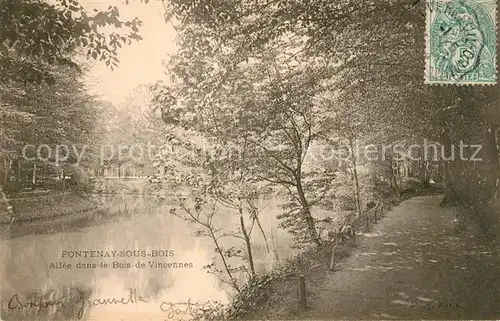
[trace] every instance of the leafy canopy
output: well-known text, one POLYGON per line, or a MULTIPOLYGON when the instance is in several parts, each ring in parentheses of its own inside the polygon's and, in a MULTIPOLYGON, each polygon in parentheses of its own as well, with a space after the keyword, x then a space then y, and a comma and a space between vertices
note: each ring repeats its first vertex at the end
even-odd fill
POLYGON ((51 1, 33 0, 1 0, 0 5, 0 71, 1 78, 4 82, 9 80, 39 83, 43 81, 53 83, 54 75, 47 66, 56 64, 79 68, 75 58, 75 53, 83 54, 90 58, 101 61, 112 69, 118 66, 118 50, 125 44, 130 44, 132 40, 142 40, 137 31, 142 22, 136 18, 130 21, 122 21, 117 8, 113 5, 103 12, 95 10, 91 13, 81 6, 77 0, 55 0, 51 1), (107 32, 114 29, 120 31, 107 32))

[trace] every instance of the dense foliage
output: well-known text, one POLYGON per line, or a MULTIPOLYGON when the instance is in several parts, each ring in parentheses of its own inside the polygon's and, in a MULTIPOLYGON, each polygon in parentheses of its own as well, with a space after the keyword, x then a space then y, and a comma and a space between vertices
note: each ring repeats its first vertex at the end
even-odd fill
POLYGON ((2 26, 0 33, 0 74, 3 82, 11 80, 26 82, 33 82, 40 84, 43 80, 53 84, 55 75, 48 65, 62 65, 74 68, 80 67, 74 55, 76 50, 90 58, 103 61, 112 68, 118 66, 117 52, 122 45, 142 38, 137 34, 141 21, 137 19, 130 21, 121 21, 117 7, 111 6, 106 11, 89 13, 75 0, 38 1, 34 0, 3 0, 0 4, 0 22, 2 26), (125 32, 114 32, 107 34, 102 31, 106 28, 123 28, 125 32))

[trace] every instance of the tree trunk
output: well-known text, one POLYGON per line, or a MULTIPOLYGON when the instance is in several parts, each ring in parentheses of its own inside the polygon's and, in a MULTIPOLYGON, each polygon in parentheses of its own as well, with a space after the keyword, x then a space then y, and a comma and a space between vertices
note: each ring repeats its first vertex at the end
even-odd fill
POLYGON ((460 186, 464 183, 460 181, 461 165, 462 165, 460 160, 451 161, 443 158, 452 159, 453 154, 456 154, 456 150, 452 146, 451 140, 447 137, 445 137, 441 158, 442 159, 444 176, 445 196, 441 202, 441 206, 454 206, 458 205, 463 201, 462 196, 460 192, 460 186), (459 175, 455 175, 455 173, 459 173, 459 175))
POLYGON ((266 247, 268 254, 271 254, 271 250, 269 244, 268 239, 262 226, 260 220, 258 216, 257 209, 256 207, 252 205, 250 201, 248 201, 248 203, 251 209, 251 216, 252 220, 256 223, 263 237, 266 247))
POLYGON ((400 161, 396 161, 397 167, 397 179, 399 183, 398 187, 399 186, 402 186, 402 180, 401 167, 401 163, 400 161))
POLYGON ((335 245, 336 244, 332 245, 331 258, 329 267, 330 271, 334 271, 335 269, 336 254, 336 250, 335 245))
POLYGON ((32 184, 34 188, 36 184, 36 175, 37 169, 36 162, 33 163, 32 178, 32 184))
MULTIPOLYGON (((273 254, 274 262, 276 263, 280 262, 280 257, 277 249, 278 249, 276 242, 276 239, 275 234, 277 229, 274 229, 272 223, 271 224, 270 237, 271 241, 273 254)), ((273 264, 274 265, 272 260, 270 260, 271 265, 271 269, 273 264)))
POLYGON ((353 175, 353 177, 355 185, 355 198, 357 214, 357 217, 361 217, 362 213, 362 206, 360 194, 360 190, 358 174, 357 169, 357 162, 356 157, 354 151, 353 143, 352 139, 349 139, 350 152, 351 156, 353 175))
POLYGON ((444 176, 443 163, 442 161, 439 161, 437 166, 437 172, 435 176, 435 179, 436 183, 440 183, 444 181, 443 176, 444 176))
POLYGON ((311 214, 309 204, 305 196, 302 185, 300 174, 296 175, 296 187, 302 209, 302 214, 306 222, 308 231, 310 236, 312 240, 318 247, 321 246, 321 242, 315 226, 314 220, 311 214))
POLYGON ((5 207, 10 217, 11 221, 11 223, 13 223, 15 219, 15 214, 13 210, 13 208, 4 192, 3 191, 1 184, 0 187, 0 196, 5 205, 5 207))
POLYGON ((226 258, 223 253, 222 249, 219 244, 218 239, 214 232, 215 231, 211 228, 210 227, 209 232, 210 237, 214 243, 216 250, 220 257, 223 263, 225 270, 228 275, 230 279, 230 282, 236 290, 237 292, 241 292, 238 285, 235 279, 232 274, 228 264, 226 258))
POLYGON ((430 180, 429 171, 428 173, 429 167, 429 163, 425 158, 423 153, 421 158, 420 175, 420 180, 424 185, 428 185, 430 180))
POLYGON ((251 245, 251 241, 245 226, 242 208, 240 207, 239 211, 240 211, 239 215, 240 225, 245 242, 246 245, 249 264, 250 270, 252 275, 255 275, 255 270, 253 256, 251 245))
POLYGON ((398 198, 400 197, 400 190, 397 179, 394 173, 394 169, 392 165, 392 161, 391 160, 390 172, 391 180, 391 184, 395 193, 398 198))
POLYGON ((64 170, 61 171, 62 181, 62 191, 64 195, 65 192, 65 175, 64 170))
POLYGON ((442 160, 443 165, 444 179, 445 195, 441 203, 442 206, 446 206, 450 205, 451 206, 456 205, 459 198, 456 191, 454 187, 451 171, 449 161, 446 161, 442 160))
POLYGON ((3 185, 6 185, 8 180, 10 169, 8 166, 8 162, 7 158, 4 158, 4 172, 3 181, 3 185))
POLYGON ((8 164, 9 162, 6 178, 6 183, 10 181, 11 177, 11 172, 13 164, 13 160, 11 159, 9 159, 8 164))

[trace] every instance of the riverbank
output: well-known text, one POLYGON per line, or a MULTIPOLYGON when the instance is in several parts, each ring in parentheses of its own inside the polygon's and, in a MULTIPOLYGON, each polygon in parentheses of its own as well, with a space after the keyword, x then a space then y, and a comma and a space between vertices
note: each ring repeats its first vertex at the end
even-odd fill
POLYGON ((6 206, 0 208, 0 224, 7 224, 12 222, 12 214, 15 222, 31 222, 44 219, 65 216, 82 216, 89 212, 99 210, 99 203, 82 195, 67 193, 50 193, 35 192, 29 193, 8 194, 6 200, 6 206), (10 205, 12 213, 6 209, 10 205))

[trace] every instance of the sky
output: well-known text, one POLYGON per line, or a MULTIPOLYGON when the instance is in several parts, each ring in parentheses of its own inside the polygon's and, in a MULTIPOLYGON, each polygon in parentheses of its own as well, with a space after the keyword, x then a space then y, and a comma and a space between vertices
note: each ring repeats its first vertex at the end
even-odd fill
POLYGON ((130 0, 129 4, 125 4, 125 0, 79 0, 89 13, 94 9, 103 10, 112 5, 118 7, 121 20, 132 20, 135 16, 142 20, 143 24, 138 33, 144 39, 138 42, 133 41, 131 45, 123 46, 119 52, 120 66, 112 71, 102 62, 95 62, 86 80, 87 86, 104 100, 119 104, 138 86, 144 84, 151 84, 164 78, 164 69, 161 62, 166 59, 168 55, 175 52, 175 31, 170 24, 165 23, 163 16, 164 8, 160 0, 151 0, 147 5, 139 0, 130 0))

